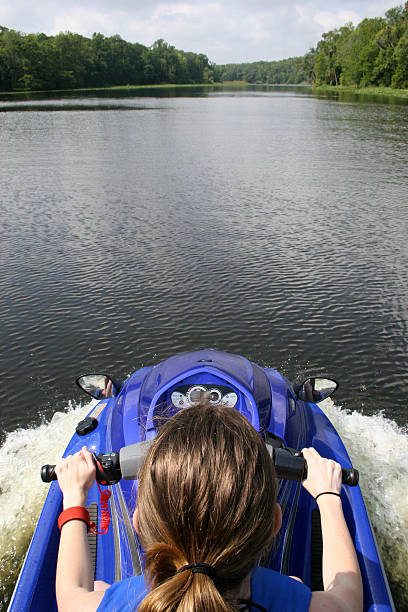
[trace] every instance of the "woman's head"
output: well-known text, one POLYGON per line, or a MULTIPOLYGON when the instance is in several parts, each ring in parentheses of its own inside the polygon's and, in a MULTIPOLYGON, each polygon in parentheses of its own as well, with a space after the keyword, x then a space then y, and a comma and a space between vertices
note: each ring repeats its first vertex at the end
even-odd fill
POLYGON ((142 545, 146 552, 146 572, 153 590, 139 610, 169 610, 173 609, 186 610, 227 610, 220 594, 237 587, 254 566, 264 550, 271 545, 275 531, 276 481, 273 465, 264 443, 259 434, 237 410, 220 405, 200 404, 179 412, 162 426, 148 454, 141 473, 138 495, 138 529, 142 545), (188 571, 176 574, 178 569, 190 563, 207 563, 215 569, 217 576, 216 587, 210 577, 188 571), (167 600, 169 607, 163 605, 167 600))

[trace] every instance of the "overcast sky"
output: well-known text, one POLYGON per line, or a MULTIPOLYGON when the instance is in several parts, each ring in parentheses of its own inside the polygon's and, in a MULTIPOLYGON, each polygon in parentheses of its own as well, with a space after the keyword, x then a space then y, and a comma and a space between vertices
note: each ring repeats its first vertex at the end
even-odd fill
POLYGON ((201 0, 0 0, 0 24, 23 32, 42 32, 53 34, 68 30, 92 37, 93 32, 101 32, 107 36, 118 34, 126 40, 150 46, 156 39, 163 38, 177 48, 189 51, 206 53, 210 60, 219 64, 262 60, 274 60, 303 55, 320 40, 322 33, 351 21, 356 25, 366 17, 383 16, 386 10, 403 2, 387 0, 201 0))

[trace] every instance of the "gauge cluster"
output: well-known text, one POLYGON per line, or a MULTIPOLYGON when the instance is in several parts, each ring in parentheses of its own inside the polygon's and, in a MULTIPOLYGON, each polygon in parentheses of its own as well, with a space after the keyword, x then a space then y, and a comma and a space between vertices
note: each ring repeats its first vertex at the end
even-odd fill
POLYGON ((189 407, 200 402, 204 395, 208 393, 210 395, 205 398, 213 405, 221 404, 228 407, 234 407, 238 400, 237 393, 229 387, 221 385, 214 385, 198 384, 196 385, 183 385, 173 390, 171 397, 172 404, 178 409, 189 407))

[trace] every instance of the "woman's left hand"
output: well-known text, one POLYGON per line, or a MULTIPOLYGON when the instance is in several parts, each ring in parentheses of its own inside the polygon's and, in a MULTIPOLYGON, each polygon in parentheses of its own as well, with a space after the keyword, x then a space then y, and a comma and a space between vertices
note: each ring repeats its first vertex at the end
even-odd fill
POLYGON ((56 464, 55 471, 57 475, 59 485, 63 494, 64 505, 64 509, 74 506, 85 506, 87 498, 88 492, 95 480, 96 470, 95 464, 92 456, 85 446, 80 451, 61 460, 56 464))

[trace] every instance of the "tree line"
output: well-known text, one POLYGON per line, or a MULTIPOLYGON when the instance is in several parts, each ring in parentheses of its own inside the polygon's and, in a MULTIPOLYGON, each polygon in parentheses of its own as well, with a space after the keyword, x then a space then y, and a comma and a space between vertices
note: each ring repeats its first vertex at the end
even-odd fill
POLYGON ((107 37, 97 32, 90 38, 70 32, 61 33, 55 36, 48 36, 42 33, 36 34, 26 34, 0 26, 0 91, 51 90, 132 85, 148 85, 160 83, 210 83, 214 81, 215 66, 209 62, 206 55, 178 50, 161 39, 157 40, 151 47, 125 41, 118 35, 107 37))
POLYGON ((366 18, 356 27, 349 23, 323 34, 316 46, 303 56, 270 62, 262 61, 250 63, 219 65, 210 62, 206 55, 178 50, 160 38, 150 47, 125 41, 118 35, 108 37, 96 32, 91 39, 68 31, 51 37, 44 34, 26 34, 0 26, 0 91, 72 89, 132 85, 213 83, 223 81, 245 81, 251 83, 287 84, 310 83, 318 85, 387 86, 398 88, 408 88, 408 1, 404 6, 398 6, 387 11, 384 17, 366 18))
POLYGON ((380 17, 365 19, 355 28, 351 22, 342 27, 323 34, 315 49, 311 49, 305 57, 309 78, 316 84, 355 86, 381 86, 397 88, 408 88, 408 1, 404 6, 398 6, 387 11, 384 18, 380 17))
POLYGON ((217 75, 217 80, 224 81, 245 81, 250 83, 289 84, 297 84, 311 81, 306 66, 304 66, 304 57, 295 57, 276 61, 259 61, 251 63, 233 64, 221 65, 216 67, 217 75))
POLYGON ((242 64, 231 64, 217 67, 219 80, 244 80, 250 83, 312 83, 316 85, 381 86, 399 88, 408 88, 408 1, 404 6, 398 6, 387 11, 384 18, 380 17, 364 19, 356 28, 350 23, 323 34, 316 47, 311 49, 304 56, 271 62, 258 62, 242 64))

